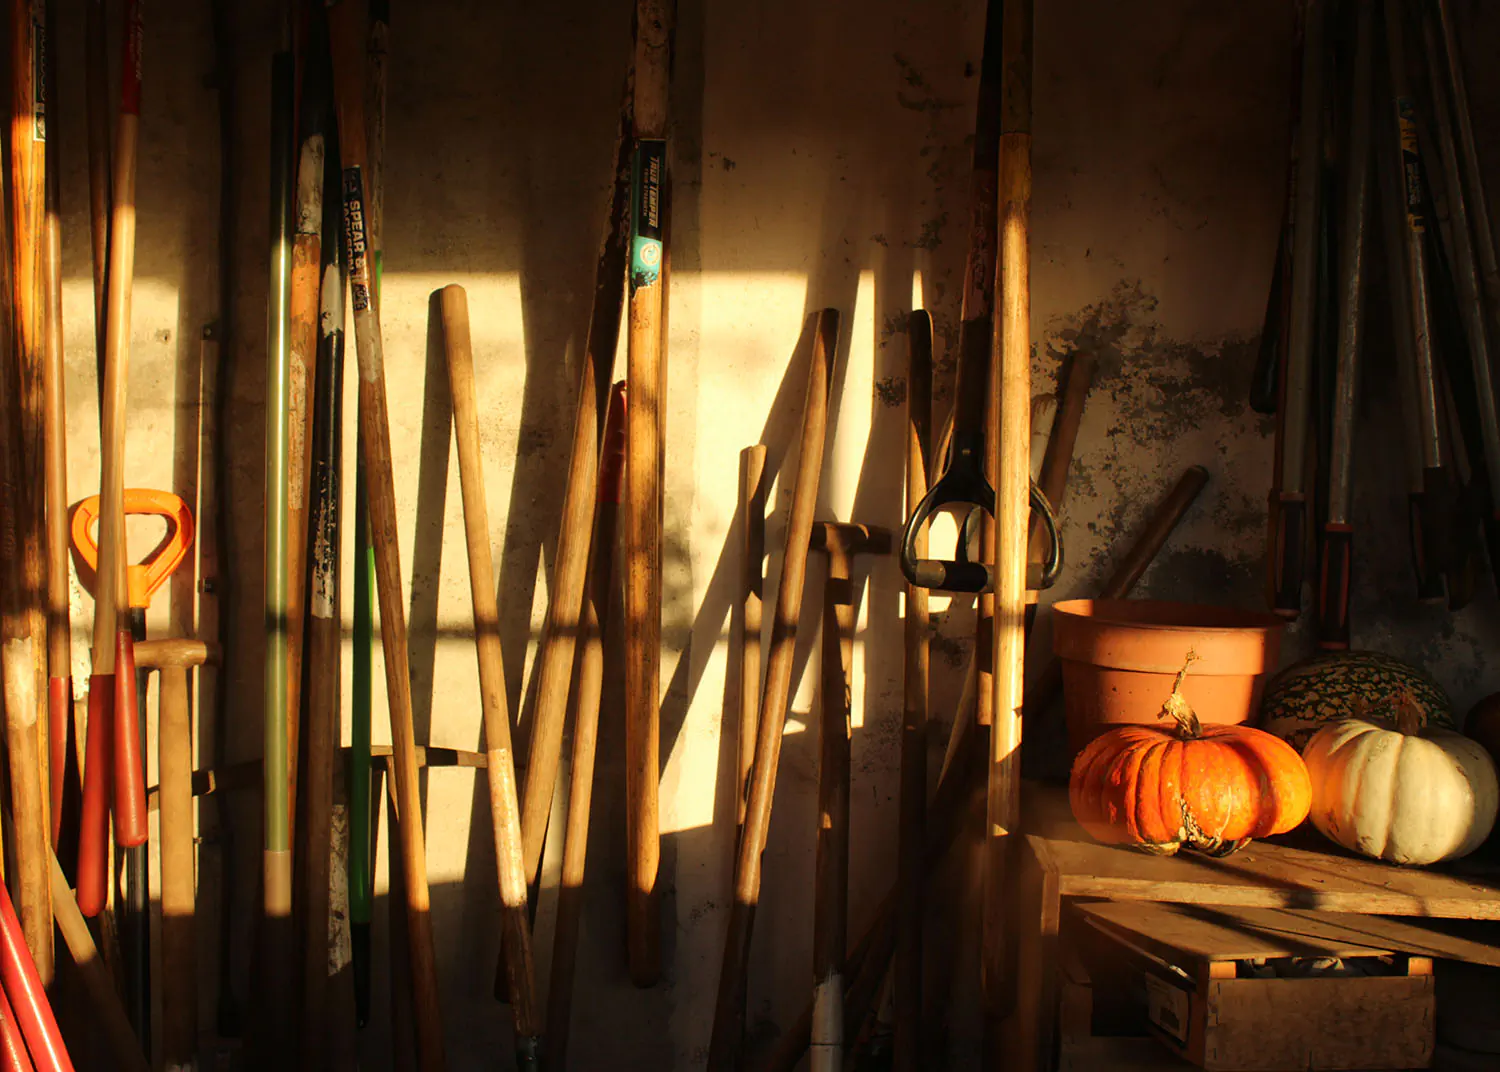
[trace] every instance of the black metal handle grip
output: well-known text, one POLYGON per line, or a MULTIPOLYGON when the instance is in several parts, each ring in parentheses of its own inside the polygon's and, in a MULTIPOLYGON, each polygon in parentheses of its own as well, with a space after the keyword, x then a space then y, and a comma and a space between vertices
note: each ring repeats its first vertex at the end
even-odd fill
MULTIPOLYGON (((980 467, 974 443, 954 444, 950 466, 919 503, 904 525, 900 559, 903 575, 915 586, 939 591, 980 592, 993 588, 993 578, 989 565, 969 559, 968 546, 971 527, 979 517, 978 510, 994 517, 995 495, 980 467), (939 511, 956 506, 970 506, 952 560, 919 558, 916 553, 916 540, 923 526, 939 511)), ((1049 588, 1061 573, 1063 554, 1055 516, 1049 503, 1033 481, 1030 490, 1031 510, 1040 517, 1048 547, 1039 571, 1028 570, 1027 587, 1035 589, 1049 588)))

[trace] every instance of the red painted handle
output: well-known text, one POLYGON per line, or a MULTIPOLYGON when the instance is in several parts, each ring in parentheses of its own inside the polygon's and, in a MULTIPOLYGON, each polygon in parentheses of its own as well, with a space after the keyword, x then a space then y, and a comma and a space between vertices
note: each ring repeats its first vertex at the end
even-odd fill
POLYGON ((127 0, 124 16, 124 57, 122 65, 121 108, 122 113, 139 116, 141 106, 143 20, 141 6, 137 0, 127 0))
POLYGON ((15 1018, 12 1006, 5 996, 3 989, 0 989, 0 1054, 5 1072, 34 1072, 34 1067, 27 1052, 24 1039, 15 1018))
POLYGON ((128 629, 117 632, 114 698, 114 827, 116 841, 122 848, 135 848, 147 841, 147 814, 143 760, 139 729, 134 641, 128 629))
POLYGON ((625 380, 613 384, 610 396, 601 448, 600 472, 597 495, 598 501, 617 503, 622 501, 623 470, 626 450, 625 435, 625 411, 627 404, 627 390, 625 380))
POLYGON ((0 984, 10 1002, 38 1072, 72 1072, 73 1067, 33 960, 24 940, 20 924, 8 892, 0 884, 0 984))
POLYGON ((67 764, 69 729, 72 723, 72 681, 70 677, 51 677, 49 681, 48 706, 49 760, 51 803, 51 842, 55 851, 60 843, 67 785, 67 764))
POLYGON ((80 910, 87 917, 97 916, 107 903, 109 866, 108 853, 111 786, 113 779, 113 735, 114 675, 92 675, 90 679, 86 749, 77 868, 77 899, 80 910))

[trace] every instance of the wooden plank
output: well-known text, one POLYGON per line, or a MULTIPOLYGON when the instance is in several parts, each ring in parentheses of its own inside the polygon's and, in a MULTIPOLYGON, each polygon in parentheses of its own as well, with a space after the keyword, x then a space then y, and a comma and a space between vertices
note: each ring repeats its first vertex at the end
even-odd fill
POLYGON ((1163 858, 1091 841, 1068 812, 1065 790, 1032 787, 1023 810, 1030 832, 1045 839, 1058 872, 1062 896, 1389 915, 1468 919, 1500 919, 1500 880, 1488 878, 1473 881, 1436 871, 1398 867, 1334 851, 1318 851, 1259 841, 1228 857, 1216 860, 1187 854, 1163 858))
POLYGON ((1093 924, 1125 932, 1151 952, 1194 974, 1212 962, 1291 957, 1375 957, 1405 951, 1394 944, 1380 944, 1373 936, 1360 941, 1352 930, 1318 915, 1266 909, 1215 909, 1142 902, 1108 902, 1078 906, 1077 910, 1093 924))

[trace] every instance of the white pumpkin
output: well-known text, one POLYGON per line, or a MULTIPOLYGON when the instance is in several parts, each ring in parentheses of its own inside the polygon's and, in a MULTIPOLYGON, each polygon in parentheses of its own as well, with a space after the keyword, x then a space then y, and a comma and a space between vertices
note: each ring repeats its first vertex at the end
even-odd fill
POLYGON ((1311 819, 1320 832, 1345 848, 1393 863, 1423 865, 1467 855, 1482 844, 1494 826, 1500 795, 1494 763, 1481 745, 1453 730, 1435 727, 1421 728, 1419 711, 1399 697, 1390 718, 1348 718, 1329 724, 1317 732, 1302 751, 1312 784, 1311 819))

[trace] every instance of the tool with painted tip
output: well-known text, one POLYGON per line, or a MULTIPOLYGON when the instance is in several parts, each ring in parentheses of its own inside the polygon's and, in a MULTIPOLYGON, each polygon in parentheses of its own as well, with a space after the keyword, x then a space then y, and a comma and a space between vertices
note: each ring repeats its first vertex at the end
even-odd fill
MULTIPOLYGON (((145 614, 154 595, 185 560, 192 547, 195 534, 194 517, 183 499, 169 492, 146 489, 126 489, 122 500, 126 517, 154 517, 166 522, 165 535, 145 560, 126 565, 126 605, 131 645, 117 647, 112 710, 117 721, 125 718, 137 727, 138 740, 144 740, 143 710, 146 693, 141 679, 146 675, 134 653, 135 643, 145 639, 145 614), (119 682, 130 681, 129 693, 121 693, 119 682)), ((150 1022, 150 975, 148 862, 145 844, 130 846, 120 842, 124 852, 124 897, 120 907, 119 929, 122 955, 127 967, 127 1006, 139 1032, 147 1030, 150 1022)), ((76 506, 70 528, 81 579, 98 594, 104 586, 102 570, 106 549, 95 536, 95 529, 104 532, 101 497, 93 495, 76 506)), ((137 763, 142 772, 139 803, 142 827, 145 823, 146 809, 143 768, 137 763)), ((93 763, 93 753, 86 757, 85 806, 90 805, 88 765, 93 763)), ((117 765, 111 779, 118 792, 120 775, 117 765)), ((85 879, 80 861, 80 899, 85 879)), ((120 806, 117 791, 114 807, 118 818, 120 806)))
POLYGON ((1444 582, 1452 567, 1453 527, 1457 494, 1443 428, 1444 418, 1436 356, 1433 344, 1434 322, 1426 234, 1428 227, 1426 187, 1417 127, 1416 104, 1408 84, 1405 39, 1406 4, 1401 0, 1387 0, 1385 15, 1386 50, 1389 73, 1387 102, 1382 122, 1384 136, 1376 141, 1384 150, 1376 165, 1390 172, 1389 181, 1398 198, 1399 244, 1391 253, 1397 267, 1391 274, 1393 289, 1392 302, 1404 305, 1407 335, 1400 350, 1411 360, 1407 375, 1411 387, 1422 469, 1421 490, 1410 518, 1412 551, 1423 593, 1430 598, 1447 589, 1444 582))
MULTIPOLYGON (((374 850, 371 731, 373 622, 376 584, 375 552, 371 541, 368 486, 363 452, 355 452, 355 559, 352 616, 352 649, 349 878, 351 951, 357 1026, 367 1025, 371 1007, 371 938, 374 892, 373 856, 374 850)), ((381 297, 384 255, 383 236, 383 178, 390 27, 390 0, 369 0, 366 30, 366 59, 364 109, 368 125, 368 159, 366 221, 367 238, 374 257, 373 301, 378 308, 381 297)))
MULTIPOLYGON (((48 729, 51 836, 52 846, 66 859, 74 854, 81 786, 74 731, 70 597, 65 374, 62 309, 62 249, 60 203, 59 138, 54 136, 46 141, 45 229, 43 271, 45 330, 45 364, 44 368, 46 467, 45 478, 47 567, 48 729)), ((44 83, 50 98, 55 100, 57 34, 46 34, 44 83)), ((53 0, 47 0, 47 25, 53 26, 53 0)))
POLYGON ((828 564, 824 596, 821 652, 817 838, 815 872, 813 956, 813 1013, 811 1025, 810 1072, 843 1072, 845 1052, 843 997, 848 909, 850 810, 850 760, 852 648, 855 618, 852 560, 856 554, 889 555, 892 542, 890 532, 863 525, 824 522, 813 526, 810 547, 827 554, 828 564))
POLYGON ((1347 649, 1350 639, 1349 601, 1353 555, 1352 499, 1353 442, 1362 346, 1363 303, 1367 256, 1365 240, 1371 190, 1372 156, 1374 17, 1373 0, 1359 0, 1356 13, 1354 64, 1347 104, 1351 130, 1343 158, 1342 221, 1338 259, 1337 361, 1332 406, 1327 508, 1319 566, 1318 603, 1319 646, 1332 650, 1347 649))
POLYGON ((394 794, 399 798, 401 849, 406 887, 405 906, 415 1003, 418 1050, 424 1070, 441 1069, 445 1064, 442 1016, 434 951, 421 796, 416 765, 407 636, 383 350, 378 304, 372 300, 373 254, 366 229, 364 178, 369 146, 364 105, 366 28, 362 23, 363 8, 353 0, 341 0, 329 10, 338 129, 343 167, 344 239, 359 371, 360 447, 366 466, 372 542, 375 552, 378 595, 393 748, 394 794))
POLYGON ((1306 466, 1311 417, 1317 319, 1316 301, 1322 188, 1316 163, 1322 159, 1322 126, 1328 13, 1326 0, 1307 0, 1304 12, 1296 155, 1300 167, 1292 209, 1292 243, 1287 345, 1280 412, 1281 466, 1278 474, 1272 554, 1272 605, 1275 612, 1291 618, 1300 614, 1306 566, 1307 518, 1306 466))

